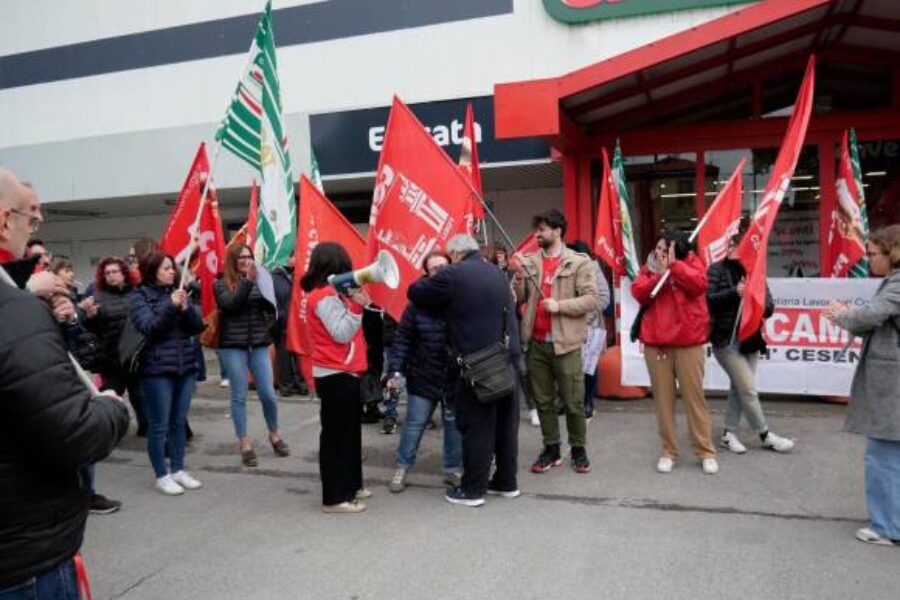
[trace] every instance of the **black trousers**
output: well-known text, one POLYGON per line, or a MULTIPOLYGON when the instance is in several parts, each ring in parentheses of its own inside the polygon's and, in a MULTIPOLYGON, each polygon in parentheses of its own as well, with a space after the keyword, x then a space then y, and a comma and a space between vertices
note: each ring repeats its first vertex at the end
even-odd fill
POLYGON ((286 346, 287 336, 283 331, 275 340, 279 388, 281 390, 298 390, 303 380, 302 374, 300 372, 296 355, 288 350, 286 346))
POLYGON ((460 379, 456 389, 456 412, 457 426, 462 436, 464 474, 462 480, 462 491, 471 497, 483 497, 489 487, 503 491, 517 490, 517 465, 519 410, 516 394, 512 394, 495 402, 486 404, 480 403, 466 383, 460 379), (491 463, 495 457, 497 469, 489 483, 491 463))
POLYGON ((135 413, 138 426, 142 431, 146 431, 148 425, 148 421, 142 399, 137 373, 129 373, 119 370, 107 370, 100 373, 103 382, 102 390, 112 390, 121 397, 127 391, 128 398, 135 413))
POLYGON ((323 488, 323 505, 332 505, 354 500, 357 491, 362 488, 360 389, 360 379, 349 374, 342 373, 314 379, 316 389, 321 401, 320 421, 321 425, 319 457, 320 474, 323 488))

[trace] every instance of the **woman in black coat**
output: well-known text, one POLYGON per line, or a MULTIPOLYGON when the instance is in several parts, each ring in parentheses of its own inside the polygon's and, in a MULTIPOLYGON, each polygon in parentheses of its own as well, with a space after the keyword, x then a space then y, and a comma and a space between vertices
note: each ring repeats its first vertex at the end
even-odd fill
POLYGON ((121 396, 127 391, 129 400, 136 415, 138 436, 146 437, 148 424, 141 398, 137 373, 129 373, 122 365, 118 350, 119 341, 127 319, 134 290, 131 279, 131 274, 124 259, 117 257, 105 257, 100 262, 96 271, 92 298, 97 309, 93 317, 88 319, 87 326, 100 338, 102 351, 98 370, 102 379, 101 390, 112 390, 121 396))

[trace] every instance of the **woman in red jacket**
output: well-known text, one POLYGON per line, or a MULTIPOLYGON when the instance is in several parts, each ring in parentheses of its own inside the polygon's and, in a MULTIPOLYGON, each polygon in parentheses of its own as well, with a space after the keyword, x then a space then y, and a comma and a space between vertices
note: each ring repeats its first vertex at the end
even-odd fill
POLYGON ((361 459, 361 417, 360 376, 367 370, 366 347, 361 325, 363 308, 372 302, 361 289, 351 289, 349 296, 340 295, 328 282, 328 276, 352 271, 351 258, 341 245, 331 242, 317 244, 310 258, 310 263, 301 281, 301 287, 307 294, 303 311, 312 350, 311 357, 316 391, 321 400, 319 465, 323 488, 323 511, 327 513, 360 513, 367 507, 360 500, 371 496, 371 491, 363 487, 361 459))
POLYGON ((706 474, 716 474, 719 469, 716 451, 712 441, 711 420, 703 389, 705 361, 705 347, 709 334, 709 315, 706 302, 707 280, 706 268, 700 258, 692 252, 686 235, 681 232, 663 232, 658 238, 655 249, 633 283, 632 294, 644 310, 639 337, 644 346, 644 356, 650 376, 662 446, 662 454, 656 469, 662 473, 670 473, 678 456, 675 413, 676 381, 681 392, 693 449, 706 474), (671 269, 671 274, 656 297, 651 299, 651 293, 667 269, 671 269))

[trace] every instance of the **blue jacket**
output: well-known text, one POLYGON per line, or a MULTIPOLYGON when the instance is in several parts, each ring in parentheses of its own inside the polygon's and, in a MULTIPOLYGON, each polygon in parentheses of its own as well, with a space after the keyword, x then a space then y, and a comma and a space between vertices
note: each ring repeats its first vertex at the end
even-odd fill
POLYGON ((505 276, 496 266, 485 261, 476 250, 469 253, 460 261, 444 268, 433 276, 422 278, 408 288, 408 298, 418 307, 434 310, 445 319, 454 354, 467 354, 487 347, 500 341, 504 327, 503 321, 504 307, 506 311, 506 334, 509 339, 509 351, 513 364, 521 374, 524 369, 513 293, 505 276))
POLYGON ((393 337, 392 343, 387 347, 389 373, 400 372, 406 377, 408 393, 434 400, 451 400, 458 371, 450 357, 445 322, 438 314, 431 310, 419 308, 410 303, 405 310, 393 337))
POLYGON ((173 304, 170 297, 175 287, 163 287, 153 284, 144 284, 132 295, 130 316, 136 329, 147 337, 147 343, 140 355, 139 374, 145 376, 174 375, 180 376, 193 373, 197 370, 196 351, 192 337, 203 331, 205 325, 196 309, 190 305, 186 311, 179 311, 173 304))

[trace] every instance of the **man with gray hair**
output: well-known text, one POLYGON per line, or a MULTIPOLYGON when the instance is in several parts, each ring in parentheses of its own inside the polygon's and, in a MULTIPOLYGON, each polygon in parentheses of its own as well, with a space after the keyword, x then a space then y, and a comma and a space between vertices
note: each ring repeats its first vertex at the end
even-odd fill
MULTIPOLYGON (((432 276, 421 279, 408 288, 408 297, 417 306, 437 312, 445 319, 453 356, 461 356, 495 345, 505 337, 509 339, 509 353, 514 366, 518 371, 523 363, 515 314, 514 300, 507 279, 499 269, 482 258, 477 241, 468 235, 458 235, 448 241, 446 249, 453 263, 432 276)), ((482 506, 486 493, 512 499, 520 495, 517 482, 518 405, 514 393, 490 403, 480 403, 471 388, 462 378, 456 384, 456 416, 458 428, 462 436, 464 472, 460 486, 448 489, 445 498, 451 503, 469 506, 482 506), (491 462, 496 458, 496 473, 490 478, 491 462)))
MULTIPOLYGON (((110 395, 93 395, 79 376, 66 351, 61 332, 47 308, 24 288, 39 256, 22 260, 28 239, 44 221, 35 192, 20 183, 11 171, 0 167, 0 315, 0 418, 0 598, 78 599, 74 559, 82 542, 90 499, 83 468, 106 457, 127 430, 130 418, 120 398, 110 395)), ((46 291, 53 291, 54 282, 48 279, 46 291)))

